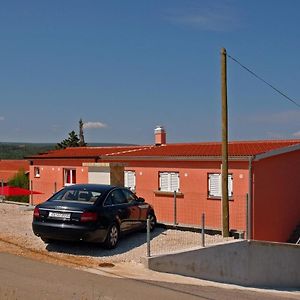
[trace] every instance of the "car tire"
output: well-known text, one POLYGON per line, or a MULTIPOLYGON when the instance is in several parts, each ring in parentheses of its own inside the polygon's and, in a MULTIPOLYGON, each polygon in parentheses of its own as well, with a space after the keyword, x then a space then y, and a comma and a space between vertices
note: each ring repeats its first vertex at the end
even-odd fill
MULTIPOLYGON (((157 224, 157 220, 155 214, 152 212, 150 212, 149 214, 148 212, 147 219, 149 218, 150 220, 150 230, 151 232, 154 231, 155 228, 157 224)), ((147 230, 147 224, 145 230, 146 232, 147 230)))
POLYGON ((108 249, 112 249, 116 247, 119 240, 119 229, 117 225, 118 224, 113 223, 109 228, 107 234, 104 244, 104 247, 108 249))

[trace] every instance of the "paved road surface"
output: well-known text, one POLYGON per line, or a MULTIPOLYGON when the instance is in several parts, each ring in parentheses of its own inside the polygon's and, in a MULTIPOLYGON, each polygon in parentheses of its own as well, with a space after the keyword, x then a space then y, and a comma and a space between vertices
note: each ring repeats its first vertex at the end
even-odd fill
POLYGON ((164 282, 114 278, 104 276, 83 271, 33 260, 26 258, 4 253, 0 253, 0 299, 33 299, 53 299, 57 300, 62 299, 87 300, 91 299, 108 300, 115 300, 119 299, 126 300, 148 300, 146 299, 157 300, 161 299, 166 300, 204 299, 206 300, 223 299, 260 299, 265 300, 278 299, 282 299, 281 295, 272 293, 263 293, 246 290, 223 289, 223 288, 164 282))

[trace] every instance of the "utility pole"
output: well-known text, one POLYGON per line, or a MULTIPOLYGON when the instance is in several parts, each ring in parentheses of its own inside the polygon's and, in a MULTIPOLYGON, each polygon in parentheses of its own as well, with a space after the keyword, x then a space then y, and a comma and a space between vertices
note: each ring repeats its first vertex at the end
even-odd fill
POLYGON ((227 100, 227 64, 226 49, 222 47, 221 52, 221 84, 222 106, 222 122, 221 120, 222 126, 222 169, 221 177, 222 195, 222 233, 223 237, 229 237, 229 213, 228 190, 228 123, 227 100))

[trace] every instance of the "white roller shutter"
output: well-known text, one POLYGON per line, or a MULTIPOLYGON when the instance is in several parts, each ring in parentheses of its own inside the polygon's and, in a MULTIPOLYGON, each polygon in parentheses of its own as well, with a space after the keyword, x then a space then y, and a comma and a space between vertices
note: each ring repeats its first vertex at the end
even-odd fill
MULTIPOLYGON (((209 188, 208 186, 209 196, 216 197, 221 197, 222 193, 221 176, 221 174, 217 173, 213 173, 215 174, 209 174, 208 180, 209 188)), ((231 197, 233 196, 233 178, 232 174, 229 174, 228 177, 228 196, 231 197)))
POLYGON ((124 171, 124 186, 128 188, 133 191, 135 191, 136 187, 136 176, 135 171, 124 171))
POLYGON ((209 174, 209 196, 220 197, 221 195, 221 178, 220 174, 209 174))
POLYGON ((159 175, 159 181, 160 185, 159 187, 160 191, 172 192, 176 191, 177 193, 179 190, 179 173, 177 172, 160 172, 159 175))
POLYGON ((179 174, 177 173, 170 173, 170 191, 174 191, 178 192, 179 188, 179 174))

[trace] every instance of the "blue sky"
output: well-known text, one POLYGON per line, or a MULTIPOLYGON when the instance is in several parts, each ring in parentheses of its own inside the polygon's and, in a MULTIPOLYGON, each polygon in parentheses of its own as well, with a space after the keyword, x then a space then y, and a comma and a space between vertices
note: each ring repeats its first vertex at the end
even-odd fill
MULTIPOLYGON (((255 0, 251 1, 151 0, 112 0, 100 1, 65 0, 55 1, 12 0, 0 2, 0 100, 0 142, 60 142, 72 130, 78 131, 78 122, 81 117, 86 124, 85 136, 86 142, 115 142, 149 144, 154 142, 153 132, 156 125, 165 125, 168 142, 192 142, 221 140, 220 48, 225 47, 228 53, 299 103, 300 61, 300 1, 255 0)), ((300 109, 249 74, 228 58, 229 136, 231 140, 300 138, 300 109)))

